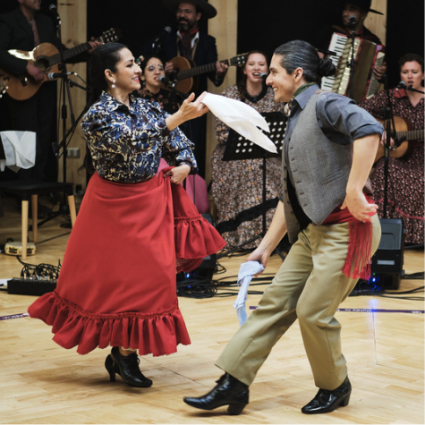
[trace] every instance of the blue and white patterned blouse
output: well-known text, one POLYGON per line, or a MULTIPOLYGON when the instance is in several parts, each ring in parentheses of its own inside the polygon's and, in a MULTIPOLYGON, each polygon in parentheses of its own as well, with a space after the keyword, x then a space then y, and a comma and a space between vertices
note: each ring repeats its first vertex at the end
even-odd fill
POLYGON ((171 131, 166 126, 165 119, 169 114, 161 110, 160 106, 156 103, 130 95, 130 108, 123 104, 104 91, 99 99, 89 110, 85 115, 82 122, 82 127, 93 161, 93 166, 101 177, 111 181, 123 183, 136 183, 146 181, 153 177, 157 172, 161 156, 165 158, 170 165, 177 165, 182 162, 186 162, 195 169, 197 165, 192 152, 194 145, 178 127, 171 131))

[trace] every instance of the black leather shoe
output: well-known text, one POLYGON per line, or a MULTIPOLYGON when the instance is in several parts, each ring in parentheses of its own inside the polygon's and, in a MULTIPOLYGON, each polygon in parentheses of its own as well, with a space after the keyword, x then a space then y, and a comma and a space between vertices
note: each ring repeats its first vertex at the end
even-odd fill
POLYGON ((217 381, 217 385, 207 394, 201 397, 185 397, 184 402, 193 407, 204 410, 211 410, 224 405, 228 405, 228 413, 232 415, 239 415, 242 411, 249 401, 249 389, 247 385, 241 382, 227 373, 226 373, 217 381))
POLYGON ((136 387, 149 387, 152 385, 152 381, 144 376, 139 369, 139 359, 137 353, 130 354, 129 356, 122 356, 119 351, 119 347, 113 347, 110 355, 108 355, 105 361, 105 366, 110 376, 110 381, 115 382, 115 374, 119 374, 121 377, 128 385, 136 387))
POLYGON ((344 381, 339 387, 332 391, 320 389, 316 395, 313 400, 301 409, 302 413, 309 414, 314 414, 325 413, 330 412, 341 406, 342 407, 347 406, 349 402, 350 397, 352 388, 348 376, 344 381))

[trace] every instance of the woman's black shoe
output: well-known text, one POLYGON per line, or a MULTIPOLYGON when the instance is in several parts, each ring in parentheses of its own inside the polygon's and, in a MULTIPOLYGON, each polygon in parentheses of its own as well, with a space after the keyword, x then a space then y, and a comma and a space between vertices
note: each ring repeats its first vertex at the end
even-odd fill
POLYGON ((240 414, 249 401, 249 389, 247 385, 241 382, 227 373, 226 373, 217 381, 217 385, 207 394, 201 397, 185 397, 184 402, 189 405, 196 408, 206 410, 211 410, 224 405, 228 405, 228 413, 232 415, 236 415, 240 414))
POLYGON ((105 361, 105 366, 110 376, 110 381, 115 382, 115 374, 119 374, 121 377, 128 385, 136 387, 149 387, 152 385, 152 381, 144 376, 139 369, 139 359, 137 353, 130 354, 129 356, 122 356, 119 351, 119 347, 113 347, 110 355, 108 355, 105 361))
POLYGON ((351 385, 347 376, 344 381, 339 387, 332 391, 324 390, 320 389, 312 401, 305 406, 301 409, 303 413, 308 414, 312 414, 325 413, 330 412, 341 406, 346 406, 348 405, 351 393, 351 385))

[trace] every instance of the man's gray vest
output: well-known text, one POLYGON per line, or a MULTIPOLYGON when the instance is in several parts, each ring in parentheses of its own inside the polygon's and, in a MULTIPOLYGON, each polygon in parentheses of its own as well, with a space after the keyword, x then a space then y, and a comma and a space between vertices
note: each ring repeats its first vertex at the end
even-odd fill
POLYGON ((304 212, 314 224, 320 225, 336 207, 344 201, 346 194, 346 187, 352 163, 352 144, 342 145, 331 142, 324 134, 318 123, 316 115, 316 104, 319 96, 326 93, 315 92, 301 113, 296 126, 289 140, 284 141, 289 144, 288 153, 289 165, 285 161, 285 155, 282 156, 283 168, 283 179, 282 184, 284 207, 289 239, 291 243, 297 241, 300 225, 296 218, 289 200, 287 188, 288 168, 291 170, 298 201, 304 212))

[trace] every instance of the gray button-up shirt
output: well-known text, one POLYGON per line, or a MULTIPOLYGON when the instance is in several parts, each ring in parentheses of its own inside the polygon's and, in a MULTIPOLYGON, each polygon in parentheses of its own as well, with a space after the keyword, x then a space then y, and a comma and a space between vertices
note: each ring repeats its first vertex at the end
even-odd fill
MULTIPOLYGON (((373 134, 382 134, 383 128, 381 124, 377 121, 366 111, 358 106, 354 100, 335 93, 327 93, 326 96, 321 96, 318 101, 316 107, 316 114, 319 125, 328 139, 335 143, 346 145, 351 143, 355 140, 373 134)), ((314 84, 302 92, 294 99, 290 116, 288 120, 285 137, 284 150, 285 159, 288 166, 288 173, 292 184, 293 180, 289 164, 288 154, 289 144, 293 131, 296 126, 301 113, 314 93, 320 89, 318 85, 314 84)))

